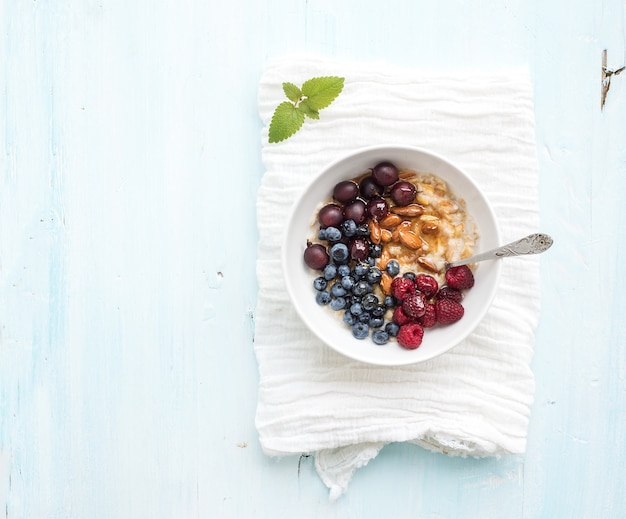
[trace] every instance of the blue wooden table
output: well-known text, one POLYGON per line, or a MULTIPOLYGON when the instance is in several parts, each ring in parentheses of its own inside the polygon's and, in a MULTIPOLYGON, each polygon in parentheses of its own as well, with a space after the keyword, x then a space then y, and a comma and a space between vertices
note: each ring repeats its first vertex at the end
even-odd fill
POLYGON ((625 62, 625 2, 614 0, 468 2, 283 0, 245 1, 8 0, 0 3, 0 497, 0 509, 7 519, 35 518, 322 517, 500 518, 618 518, 626 516, 626 353, 624 249, 626 169, 626 74, 617 73, 625 62), (263 173, 257 99, 259 78, 269 58, 296 51, 424 68, 529 66, 534 83, 542 229, 557 242, 542 265, 542 311, 533 361, 536 385, 526 454, 495 459, 453 459, 409 445, 391 445, 355 476, 347 494, 331 504, 309 457, 268 458, 260 450, 254 423, 258 376, 253 346, 256 293, 256 191, 263 173), (601 110, 602 52, 606 50, 606 100, 601 110))

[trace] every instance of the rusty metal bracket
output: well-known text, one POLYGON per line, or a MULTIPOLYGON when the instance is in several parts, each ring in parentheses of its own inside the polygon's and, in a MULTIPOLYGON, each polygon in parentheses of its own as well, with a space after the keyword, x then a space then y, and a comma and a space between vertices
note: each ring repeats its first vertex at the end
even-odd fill
POLYGON ((603 110, 606 102, 606 98, 609 91, 612 76, 617 76, 626 69, 626 66, 622 66, 621 68, 614 70, 607 67, 607 50, 605 49, 602 53, 601 83, 601 110, 603 110))

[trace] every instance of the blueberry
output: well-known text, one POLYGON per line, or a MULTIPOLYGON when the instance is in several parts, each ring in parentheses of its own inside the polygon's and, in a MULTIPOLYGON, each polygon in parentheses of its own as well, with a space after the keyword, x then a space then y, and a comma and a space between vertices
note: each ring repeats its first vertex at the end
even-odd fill
POLYGON ((351 310, 347 310, 344 312, 343 319, 344 323, 345 323, 350 326, 354 325, 357 321, 356 317, 349 311, 351 310))
POLYGON ((338 263, 344 263, 348 260, 349 254, 348 247, 343 243, 337 243, 331 247, 330 251, 330 255, 333 260, 338 263))
POLYGON ((371 293, 370 293, 363 296, 362 303, 363 307, 366 311, 370 311, 374 310, 379 303, 379 299, 378 298, 375 294, 371 293))
POLYGON ((361 303, 354 303, 350 306, 349 311, 355 316, 359 315, 364 312, 363 311, 363 307, 362 307, 361 303))
POLYGON ((369 258, 366 258, 365 263, 371 267, 375 266, 376 262, 375 258, 371 257, 367 257, 369 258))
POLYGON ((382 327, 384 323, 384 319, 381 317, 376 317, 372 316, 369 321, 368 325, 372 328, 380 328, 382 327))
POLYGON ((372 289, 370 285, 364 280, 359 280, 354 286, 352 289, 353 294, 358 296, 362 296, 372 291, 372 289))
POLYGON ((345 264, 339 265, 338 272, 339 276, 343 277, 349 275, 350 275, 351 271, 349 266, 345 264))
POLYGON ((334 310, 336 311, 344 309, 346 306, 346 300, 342 297, 335 297, 330 303, 330 307, 334 310))
POLYGON ((415 281, 416 277, 415 273, 411 272, 407 272, 403 274, 403 277, 408 279, 412 281, 415 281))
POLYGON ((356 235, 362 237, 370 236, 369 235, 369 229, 367 224, 363 224, 356 227, 356 235))
POLYGON ((319 240, 327 240, 327 233, 326 229, 320 229, 318 232, 318 236, 317 236, 319 240))
POLYGON ((352 327, 352 332, 354 337, 358 339, 365 339, 369 334, 369 326, 365 323, 356 322, 352 327))
POLYGON ((394 337, 396 337, 399 331, 400 326, 396 323, 394 322, 390 322, 386 324, 385 329, 389 336, 394 337))
POLYGON ((386 312, 386 308, 382 305, 379 304, 371 311, 372 315, 376 317, 383 317, 386 312))
POLYGON ((327 227, 326 230, 326 238, 328 241, 335 242, 339 241, 342 237, 342 233, 341 232, 338 228, 334 227, 327 227))
POLYGON ((314 279, 313 285, 316 290, 321 291, 326 289, 328 284, 327 280, 323 277, 321 276, 314 279))
POLYGON ((368 266, 364 264, 360 263, 354 267, 354 274, 357 279, 361 278, 366 274, 368 270, 368 266))
POLYGON ((363 312, 357 316, 357 320, 360 322, 364 323, 369 324, 371 320, 371 315, 367 312, 363 312))
POLYGON ((316 302, 320 305, 328 305, 330 302, 332 298, 330 294, 326 291, 318 291, 316 295, 316 302))
POLYGON ((392 296, 386 296, 384 299, 383 303, 385 307, 389 308, 392 307, 397 306, 395 298, 392 296))
POLYGON ((382 277, 382 273, 378 267, 371 267, 368 271, 366 275, 366 280, 371 284, 375 284, 380 282, 382 277))
POLYGON ((335 278, 337 274, 337 268, 334 264, 330 263, 323 269, 324 278, 329 281, 335 278))
POLYGON ((357 226, 353 219, 348 219, 343 222, 341 226, 342 228, 343 234, 347 237, 351 237, 355 236, 357 230, 357 226))
POLYGON ((386 331, 382 330, 375 330, 372 334, 372 340, 374 343, 378 345, 382 345, 386 344, 389 340, 389 335, 386 331))
POLYGON ((389 275, 393 277, 398 275, 400 270, 400 267, 398 261, 392 259, 387 263, 386 270, 389 275))
POLYGON ((362 298, 363 297, 352 294, 349 294, 347 297, 350 304, 361 303, 362 298))
POLYGON ((334 284, 333 284, 330 290, 331 295, 335 297, 342 297, 346 295, 347 293, 346 289, 339 283, 338 282, 334 284))
POLYGON ((382 245, 378 244, 371 244, 370 246, 369 253, 370 257, 375 258, 379 258, 382 254, 382 245))
POLYGON ((355 281, 353 277, 349 275, 348 275, 341 277, 341 284, 346 290, 350 290, 354 287, 355 281))

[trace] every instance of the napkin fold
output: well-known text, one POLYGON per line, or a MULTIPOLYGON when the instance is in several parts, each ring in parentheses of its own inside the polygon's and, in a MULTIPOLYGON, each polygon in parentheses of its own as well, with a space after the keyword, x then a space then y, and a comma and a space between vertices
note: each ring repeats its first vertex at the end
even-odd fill
POLYGON ((488 313, 470 337, 445 354, 421 364, 397 367, 376 367, 348 359, 321 343, 304 325, 290 303, 283 281, 280 251, 286 216, 298 194, 316 173, 328 163, 360 147, 383 144, 404 144, 429 149, 454 161, 480 185, 495 209, 503 244, 539 230, 537 162, 531 82, 527 69, 472 72, 462 71, 411 70, 383 63, 351 62, 311 56, 290 56, 269 61, 260 82, 258 105, 262 123, 262 158, 265 170, 257 197, 259 241, 257 263, 258 291, 254 347, 259 369, 259 386, 256 423, 262 450, 271 457, 314 452, 318 474, 329 488, 332 500, 344 493, 355 470, 367 464, 389 442, 411 442, 429 450, 453 455, 482 457, 524 452, 535 381, 530 367, 539 312, 539 257, 512 258, 504 260, 500 288, 488 313), (301 84, 310 77, 334 75, 345 77, 345 89, 329 107, 321 111, 319 120, 307 119, 299 132, 281 143, 268 144, 268 128, 275 107, 284 100, 282 82, 301 84))

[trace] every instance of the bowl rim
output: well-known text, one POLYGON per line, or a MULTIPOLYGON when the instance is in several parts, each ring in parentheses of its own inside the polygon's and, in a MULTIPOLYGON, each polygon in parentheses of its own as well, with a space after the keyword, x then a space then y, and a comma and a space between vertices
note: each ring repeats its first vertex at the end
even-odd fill
MULTIPOLYGON (((298 209, 309 192, 319 179, 341 163, 364 154, 381 153, 381 161, 386 154, 402 152, 422 154, 442 163, 455 170, 471 185, 481 199, 493 226, 496 242, 500 243, 500 232, 499 223, 492 206, 484 192, 473 178, 463 169, 453 162, 438 153, 423 147, 399 144, 381 144, 361 147, 349 152, 344 153, 321 168, 299 192, 290 208, 284 231, 281 247, 281 259, 282 265, 288 265, 289 231, 298 209)), ((417 364, 430 360, 448 352, 472 334, 483 319, 491 306, 499 286, 502 272, 502 266, 500 261, 493 261, 494 277, 493 285, 481 309, 476 315, 472 324, 462 338, 440 351, 434 351, 430 354, 421 354, 420 358, 414 358, 409 354, 403 361, 382 360, 373 360, 365 356, 359 355, 357 351, 339 349, 325 338, 316 327, 310 325, 308 317, 297 296, 294 284, 289 278, 289 268, 283 268, 283 276, 289 299, 303 323, 310 332, 327 347, 347 358, 375 366, 385 366, 390 367, 417 364)), ((439 176, 436 172, 432 174, 439 176)))

